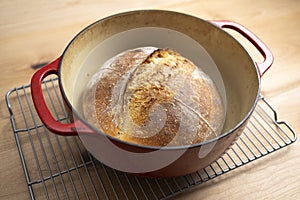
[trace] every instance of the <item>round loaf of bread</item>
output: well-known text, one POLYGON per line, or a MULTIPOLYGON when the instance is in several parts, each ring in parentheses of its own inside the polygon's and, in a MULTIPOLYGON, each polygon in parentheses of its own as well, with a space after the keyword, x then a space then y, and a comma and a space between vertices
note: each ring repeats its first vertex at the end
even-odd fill
POLYGON ((183 57, 178 53, 169 49, 160 49, 153 47, 143 47, 135 49, 128 50, 119 54, 107 61, 91 79, 83 95, 83 113, 86 120, 104 133, 120 139, 127 142, 149 146, 169 146, 188 145, 202 142, 215 137, 221 133, 224 124, 225 112, 221 97, 213 81, 197 66, 187 59, 183 57))

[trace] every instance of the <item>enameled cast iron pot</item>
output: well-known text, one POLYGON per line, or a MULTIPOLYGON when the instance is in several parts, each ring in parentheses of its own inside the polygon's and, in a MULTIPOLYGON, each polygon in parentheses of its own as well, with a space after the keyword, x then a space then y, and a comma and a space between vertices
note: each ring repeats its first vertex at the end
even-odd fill
POLYGON ((90 25, 80 32, 68 45, 61 57, 37 71, 32 78, 31 85, 32 95, 35 107, 41 119, 48 129, 57 134, 65 136, 73 136, 78 135, 89 152, 103 163, 118 170, 154 177, 167 177, 183 175, 194 172, 207 166, 221 156, 239 136, 243 130, 257 103, 260 91, 260 78, 272 64, 273 56, 267 47, 252 33, 244 27, 231 21, 207 21, 188 15, 171 11, 155 10, 138 10, 114 15, 98 21, 90 25), (202 143, 187 146, 165 147, 152 147, 133 144, 108 136, 88 123, 83 117, 81 109, 81 95, 89 79, 106 60, 125 50, 143 46, 168 47, 175 50, 192 61, 199 66, 213 79, 221 93, 226 109, 226 119, 222 134, 218 137, 202 143), (66 105, 72 114, 73 122, 69 124, 64 124, 56 121, 50 113, 43 96, 41 84, 43 79, 51 74, 57 74, 59 81, 59 86, 66 105), (237 31, 251 42, 264 57, 264 61, 260 63, 254 61, 240 43, 222 28, 228 28, 237 31))

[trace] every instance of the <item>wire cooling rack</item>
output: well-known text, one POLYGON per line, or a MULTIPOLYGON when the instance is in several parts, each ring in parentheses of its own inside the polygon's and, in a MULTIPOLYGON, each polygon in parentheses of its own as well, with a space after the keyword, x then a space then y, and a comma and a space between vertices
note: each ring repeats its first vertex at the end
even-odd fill
MULTIPOLYGON (((277 120, 277 115, 275 111, 262 96, 245 130, 233 146, 220 158, 204 169, 190 175, 173 178, 163 179, 149 179, 136 176, 114 170, 104 165, 93 157, 84 147, 78 137, 64 137, 56 135, 47 130, 38 117, 33 105, 31 96, 30 85, 25 85, 11 90, 6 94, 6 99, 11 121, 12 127, 28 187, 29 192, 31 199, 145 199, 167 199, 188 189, 226 173, 278 150, 291 144, 296 140, 296 134, 286 122, 277 120)), ((43 82, 43 87, 44 95, 47 103, 52 113, 61 123, 68 122, 67 116, 57 82, 55 77, 43 82)))

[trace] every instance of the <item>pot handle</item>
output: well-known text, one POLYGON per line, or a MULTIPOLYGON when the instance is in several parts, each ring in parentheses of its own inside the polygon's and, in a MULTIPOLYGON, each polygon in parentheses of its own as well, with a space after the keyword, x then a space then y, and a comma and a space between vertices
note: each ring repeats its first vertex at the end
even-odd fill
POLYGON ((58 68, 60 60, 60 57, 55 60, 54 61, 38 70, 33 76, 31 80, 31 91, 32 95, 33 103, 38 114, 41 120, 50 131, 59 135, 67 136, 71 136, 78 135, 78 131, 83 132, 90 132, 90 129, 84 124, 79 120, 76 120, 72 123, 68 124, 64 124, 59 122, 53 117, 48 108, 45 101, 42 90, 42 83, 43 79, 52 74, 58 74, 58 68))
POLYGON ((256 63, 261 77, 269 68, 270 68, 274 60, 274 58, 271 52, 267 46, 253 33, 249 30, 243 26, 235 22, 226 20, 210 20, 210 22, 216 25, 221 28, 228 28, 236 31, 239 33, 251 42, 258 50, 263 56, 264 57, 264 61, 260 63, 256 63))

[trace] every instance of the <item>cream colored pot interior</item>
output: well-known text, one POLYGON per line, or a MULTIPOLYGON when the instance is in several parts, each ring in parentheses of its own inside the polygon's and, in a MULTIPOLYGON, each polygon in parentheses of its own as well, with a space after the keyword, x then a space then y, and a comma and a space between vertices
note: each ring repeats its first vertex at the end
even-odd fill
POLYGON ((81 114, 81 95, 87 83, 92 76, 106 60, 125 50, 139 47, 148 46, 167 48, 173 49, 192 61, 210 76, 216 84, 222 96, 226 109, 226 120, 223 132, 226 132, 236 126, 250 111, 256 100, 259 88, 259 78, 256 69, 252 60, 248 54, 241 45, 228 34, 210 23, 187 15, 177 13, 161 11, 137 11, 118 15, 107 18, 95 23, 84 30, 73 40, 67 48, 63 56, 59 74, 63 93, 73 108, 77 113, 81 114))

